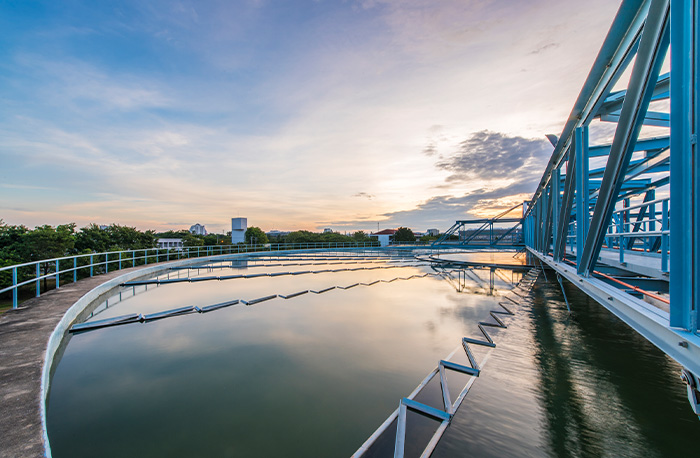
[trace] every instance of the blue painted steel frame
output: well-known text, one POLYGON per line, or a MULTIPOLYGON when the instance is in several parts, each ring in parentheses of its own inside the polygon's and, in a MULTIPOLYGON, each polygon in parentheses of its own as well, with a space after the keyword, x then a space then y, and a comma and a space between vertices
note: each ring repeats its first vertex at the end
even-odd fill
MULTIPOLYGON (((524 237, 528 250, 614 313, 690 371, 695 380, 700 372, 700 162, 697 149, 700 112, 698 69, 700 11, 699 0, 624 0, 559 138, 548 136, 554 145, 553 154, 525 214, 524 237), (655 260, 657 267, 645 267, 647 274, 659 280, 668 279, 670 283, 669 312, 643 302, 624 291, 628 286, 616 286, 593 277, 604 245, 607 251, 604 262, 616 267, 625 267, 629 258, 655 260), (618 123, 612 145, 588 146, 588 125, 595 118, 618 123), (638 140, 642 125, 668 126, 670 136, 638 140), (635 57, 628 89, 613 93, 609 92, 635 57), (669 114, 649 110, 650 101, 670 99, 669 114), (664 58, 670 48, 671 74, 659 75, 664 58), (589 170, 589 158, 606 158, 607 166, 589 170), (576 266, 566 265, 567 250, 576 247, 576 266), (609 256, 610 250, 617 250, 618 260, 609 256)), ((665 302, 663 297, 644 292, 649 301, 665 302)))
POLYGON ((671 77, 671 214, 673 218, 671 225, 671 269, 671 326, 698 330, 698 314, 700 279, 698 251, 700 247, 700 215, 698 209, 700 202, 700 164, 697 156, 698 114, 698 54, 700 47, 698 43, 698 0, 673 0, 671 7, 671 40, 672 46, 671 65, 673 70, 671 77))

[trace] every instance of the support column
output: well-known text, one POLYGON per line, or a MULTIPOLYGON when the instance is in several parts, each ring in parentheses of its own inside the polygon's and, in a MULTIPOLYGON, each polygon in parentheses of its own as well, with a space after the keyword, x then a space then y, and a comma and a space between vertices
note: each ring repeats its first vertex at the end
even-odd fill
POLYGON ((564 189, 558 221, 559 221, 558 236, 558 244, 554 248, 554 261, 560 261, 564 257, 566 250, 566 237, 568 232, 572 205, 575 185, 575 148, 570 148, 568 152, 568 157, 567 166, 564 189))
MULTIPOLYGON (((576 128, 574 135, 574 141, 576 168, 576 219, 577 223, 576 252, 577 266, 581 267, 581 256, 588 231, 589 221, 589 163, 588 126, 576 128)), ((577 268, 579 275, 581 272, 580 268, 577 268)))
POLYGON ((698 0, 674 0, 671 6, 671 41, 672 45, 671 66, 671 174, 670 242, 671 246, 670 269, 670 325, 698 332, 698 307, 700 303, 700 274, 698 264, 700 260, 700 213, 697 208, 700 203, 700 162, 698 158, 697 137, 699 128, 698 79, 698 39, 699 10, 698 0))
POLYGON ((552 246, 553 251, 558 244, 559 238, 558 230, 559 224, 559 215, 561 204, 560 179, 561 179, 560 171, 560 167, 556 167, 553 172, 552 185, 552 233, 553 237, 552 246))

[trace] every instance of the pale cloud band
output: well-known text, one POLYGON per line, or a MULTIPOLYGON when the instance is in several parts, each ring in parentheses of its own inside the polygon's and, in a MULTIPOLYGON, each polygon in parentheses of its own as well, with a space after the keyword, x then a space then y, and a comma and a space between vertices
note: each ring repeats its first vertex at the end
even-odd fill
POLYGON ((0 5, 0 174, 0 218, 9 224, 118 223, 145 229, 180 229, 167 222, 180 221, 202 222, 212 231, 226 231, 231 216, 247 216, 250 223, 265 229, 317 229, 328 226, 350 230, 402 225, 446 228, 457 218, 488 213, 530 192, 548 152, 543 134, 559 132, 618 6, 611 2, 596 0, 582 8, 577 1, 375 1, 353 2, 166 2, 122 1, 108 7, 100 2, 79 2, 70 8, 48 1, 0 5))

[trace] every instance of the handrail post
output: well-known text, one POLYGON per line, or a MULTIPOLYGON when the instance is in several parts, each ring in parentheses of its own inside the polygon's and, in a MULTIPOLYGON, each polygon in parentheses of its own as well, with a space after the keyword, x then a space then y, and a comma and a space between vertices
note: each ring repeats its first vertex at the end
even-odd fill
POLYGON ((109 253, 105 253, 105 274, 109 272, 109 253))
POLYGON ((60 285, 59 286, 60 280, 59 275, 60 269, 59 260, 57 259, 55 263, 55 268, 56 272, 55 279, 55 288, 58 289, 59 289, 60 285))
POLYGON ((90 277, 94 276, 93 275, 93 256, 91 253, 90 258, 90 277))
POLYGON ((119 255, 119 260, 118 269, 121 270, 122 268, 122 253, 120 250, 119 255))
POLYGON ((669 203, 668 199, 663 201, 662 206, 662 224, 661 247, 661 270, 664 272, 668 272, 668 246, 669 238, 668 234, 664 234, 669 230, 669 203))
POLYGON ((15 309, 18 307, 18 303, 17 276, 17 269, 15 266, 12 270, 13 293, 13 309, 15 309))
POLYGON ((73 281, 74 283, 77 282, 77 257, 74 257, 73 260, 73 281))
POLYGON ((40 273, 40 262, 38 262, 35 264, 36 268, 36 274, 35 278, 37 278, 36 283, 36 297, 39 297, 41 292, 40 291, 40 279, 39 281, 40 273))

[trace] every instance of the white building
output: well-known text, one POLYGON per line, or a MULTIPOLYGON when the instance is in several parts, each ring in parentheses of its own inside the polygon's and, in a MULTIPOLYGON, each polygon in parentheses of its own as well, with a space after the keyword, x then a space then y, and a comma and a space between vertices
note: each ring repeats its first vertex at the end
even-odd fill
POLYGON ((428 229, 427 232, 428 235, 433 236, 439 236, 439 229, 428 229))
POLYGON ((159 249, 167 249, 182 250, 183 246, 183 242, 181 238, 159 238, 157 241, 157 245, 159 249))
POLYGON ((392 242, 396 231, 395 229, 386 229, 369 235, 372 237, 376 237, 382 247, 387 246, 392 242))
POLYGON ((232 218, 232 223, 231 240, 232 244, 245 243, 245 233, 247 229, 247 218, 232 218))
POLYGON ((194 235, 207 235, 208 233, 204 225, 202 225, 198 223, 196 223, 190 227, 189 232, 194 235))

